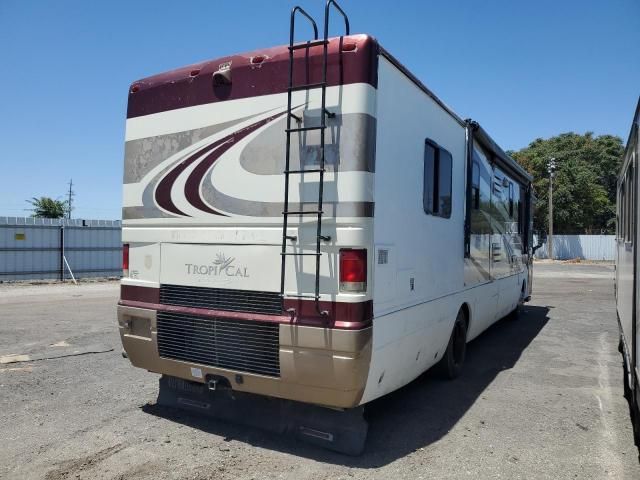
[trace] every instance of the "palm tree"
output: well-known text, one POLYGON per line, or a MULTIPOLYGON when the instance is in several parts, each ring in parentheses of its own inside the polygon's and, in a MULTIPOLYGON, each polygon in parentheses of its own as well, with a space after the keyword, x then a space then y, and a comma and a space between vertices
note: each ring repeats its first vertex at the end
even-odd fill
POLYGON ((48 197, 34 197, 30 200, 26 201, 32 205, 31 209, 33 212, 31 216, 41 218, 50 218, 55 219, 64 217, 66 212, 66 202, 59 200, 55 200, 48 197))

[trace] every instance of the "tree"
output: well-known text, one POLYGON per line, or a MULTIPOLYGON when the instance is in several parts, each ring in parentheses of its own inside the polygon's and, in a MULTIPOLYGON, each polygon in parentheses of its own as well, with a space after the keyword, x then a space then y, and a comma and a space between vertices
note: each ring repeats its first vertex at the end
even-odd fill
POLYGON ((66 202, 52 199, 48 197, 34 197, 30 200, 26 201, 31 204, 33 208, 31 210, 33 211, 32 216, 42 218, 63 218, 67 210, 66 202))
POLYGON ((616 136, 608 135, 594 136, 591 131, 581 135, 570 132, 547 139, 536 139, 527 147, 519 151, 509 153, 534 177, 533 184, 537 201, 534 216, 534 228, 546 231, 548 227, 548 203, 549 175, 547 171, 547 164, 550 158, 556 158, 556 174, 554 178, 554 232, 559 233, 613 233, 615 229, 615 212, 617 176, 624 151, 623 140, 616 136))

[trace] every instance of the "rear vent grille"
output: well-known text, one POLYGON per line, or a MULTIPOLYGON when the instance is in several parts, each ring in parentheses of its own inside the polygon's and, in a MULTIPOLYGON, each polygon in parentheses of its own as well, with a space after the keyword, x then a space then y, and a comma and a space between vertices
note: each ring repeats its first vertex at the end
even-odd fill
POLYGON ((157 338, 160 357, 171 359, 197 363, 210 366, 251 373, 276 377, 280 376, 279 355, 279 325, 264 322, 242 321, 203 317, 178 313, 157 312, 157 338))
POLYGON ((160 288, 160 300, 162 304, 228 311, 234 311, 267 314, 282 314, 282 300, 278 292, 268 292, 198 287, 162 284, 160 288))

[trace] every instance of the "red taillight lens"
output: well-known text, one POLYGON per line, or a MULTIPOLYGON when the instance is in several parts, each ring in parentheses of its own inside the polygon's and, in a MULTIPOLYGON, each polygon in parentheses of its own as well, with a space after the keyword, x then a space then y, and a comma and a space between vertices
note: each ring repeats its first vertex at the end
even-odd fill
POLYGON ((362 292, 366 291, 367 273, 367 253, 366 249, 340 249, 340 290, 347 292, 362 292))
POLYGON ((129 264, 129 244, 123 244, 122 249, 122 260, 123 276, 128 276, 129 264))

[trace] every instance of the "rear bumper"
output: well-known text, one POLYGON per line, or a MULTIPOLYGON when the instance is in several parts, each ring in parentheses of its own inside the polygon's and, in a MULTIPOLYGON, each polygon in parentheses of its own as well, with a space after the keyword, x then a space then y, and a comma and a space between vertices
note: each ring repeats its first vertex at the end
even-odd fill
POLYGON ((278 325, 280 377, 273 377, 165 358, 159 355, 157 336, 157 310, 142 308, 118 305, 118 322, 120 335, 125 352, 133 365, 154 372, 203 383, 209 375, 225 377, 234 390, 339 408, 349 408, 359 405, 366 384, 371 356, 372 327, 355 330, 337 329, 282 323, 278 325))

